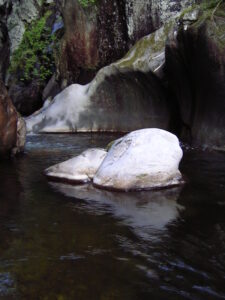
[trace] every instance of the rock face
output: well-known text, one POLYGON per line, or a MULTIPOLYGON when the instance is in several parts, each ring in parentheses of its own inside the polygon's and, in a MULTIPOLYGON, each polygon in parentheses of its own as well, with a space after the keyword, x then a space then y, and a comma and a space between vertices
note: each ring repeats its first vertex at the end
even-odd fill
POLYGON ((52 166, 45 170, 46 176, 52 179, 76 183, 84 183, 88 182, 92 180, 97 170, 101 164, 107 153, 106 151, 102 149, 93 148, 87 150, 83 152, 79 155, 62 163, 52 166))
POLYGON ((149 34, 158 29, 170 19, 177 15, 183 8, 190 4, 195 3, 195 0, 173 0, 175 1, 163 0, 158 1, 152 0, 147 0, 143 1, 137 0, 106 0, 98 1, 96 5, 91 5, 84 7, 76 0, 65 1, 65 4, 61 7, 65 22, 65 34, 62 43, 60 57, 58 63, 61 80, 66 80, 67 85, 74 82, 84 84, 90 81, 99 69, 115 61, 123 56, 132 45, 145 35, 149 34))
POLYGON ((162 0, 158 1, 152 0, 141 1, 137 0, 104 0, 98 1, 94 4, 85 6, 79 0, 60 0, 52 1, 30 0, 1 0, 0 5, 0 75, 9 88, 10 96, 17 110, 24 115, 29 115, 39 108, 48 97, 53 97, 60 91, 72 83, 86 84, 92 80, 99 69, 115 61, 123 56, 133 44, 142 37, 154 31, 167 22, 169 18, 174 17, 185 6, 196 1, 194 0, 162 0), (50 38, 48 46, 41 49, 33 55, 31 46, 21 50, 21 54, 30 53, 25 60, 19 59, 23 67, 18 70, 12 72, 13 60, 16 50, 20 48, 26 34, 31 29, 35 22, 41 19, 47 10, 53 14, 48 18, 45 35, 49 26, 51 33, 58 39, 55 48, 55 55, 51 57, 50 52, 52 46, 51 37, 44 37, 41 42, 36 42, 32 34, 29 35, 31 44, 39 45, 50 38), (45 62, 46 52, 50 63, 45 62), (35 73, 24 76, 24 70, 28 73, 35 73), (35 58, 39 58, 33 66, 35 58), (10 72, 6 72, 10 64, 10 72), (54 80, 50 79, 54 72, 54 80), (65 27, 65 33, 62 37, 65 27), (43 89, 47 85, 47 89, 43 89))
MULTIPOLYGON (((7 22, 10 44, 10 50, 11 54, 10 61, 10 67, 7 76, 7 84, 9 87, 9 93, 16 108, 21 114, 26 116, 31 114, 42 106, 43 102, 46 98, 42 98, 42 93, 45 87, 55 70, 54 56, 53 53, 60 38, 57 33, 61 27, 59 26, 60 16, 58 10, 58 1, 51 3, 45 1, 33 0, 28 1, 15 1, 12 5, 12 10, 8 17, 7 22)), ((48 87, 43 96, 47 97, 55 92, 51 81, 48 87)))
POLYGON ((210 6, 198 12, 194 11, 190 12, 184 16, 179 25, 170 36, 167 44, 166 53, 166 67, 171 89, 174 93, 177 100, 177 105, 179 109, 182 125, 180 134, 183 139, 195 145, 200 145, 221 148, 225 147, 225 50, 225 3, 218 1, 218 5, 210 6))
POLYGON ((42 88, 37 81, 35 83, 35 81, 26 85, 22 83, 20 83, 16 81, 16 82, 12 83, 9 90, 9 94, 16 108, 23 116, 27 116, 31 114, 42 106, 43 103, 42 98, 42 88))
POLYGON ((92 5, 84 7, 76 0, 69 0, 71 1, 66 1, 63 7, 63 15, 65 22, 65 34, 62 42, 61 51, 59 62, 59 71, 61 78, 65 80, 69 83, 75 82, 82 83, 86 83, 92 79, 98 69, 110 63, 123 56, 123 55, 128 49, 128 38, 126 30, 126 25, 124 11, 124 4, 120 1, 102 0, 104 1, 99 1, 98 6, 92 5))
POLYGON ((165 95, 164 88, 160 80, 164 63, 164 46, 168 31, 171 25, 167 25, 154 33, 140 40, 128 53, 123 59, 100 70, 94 79, 90 84, 84 86, 76 84, 72 85, 55 97, 53 101, 49 106, 44 108, 39 112, 26 119, 27 128, 28 132, 60 132, 105 131, 117 131, 126 132, 141 128, 152 127, 156 127, 166 129, 170 128, 170 107, 165 95))
POLYGON ((178 167, 183 154, 176 136, 163 130, 157 129, 144 129, 142 130, 135 131, 118 140, 113 144, 95 176, 93 181, 96 186, 107 189, 126 190, 152 189, 157 188, 163 188, 180 184, 181 180, 181 174, 179 171, 178 167))
POLYGON ((5 77, 6 73, 9 63, 10 49, 8 32, 7 25, 7 19, 9 12, 10 9, 8 1, 4 0, 3 0, 1 1, 0 2, 0 80, 5 80, 5 77))
MULTIPOLYGON (((17 0, 12 3, 11 2, 12 7, 11 12, 7 20, 7 24, 10 41, 10 52, 11 54, 17 49, 23 38, 23 33, 24 35, 26 25, 29 24, 35 19, 39 16, 40 11, 41 7, 41 1, 39 0, 28 0, 30 1, 22 0, 17 0)), ((7 1, 8 3, 12 1, 7 1)))
POLYGON ((0 80, 0 156, 5 155, 10 153, 10 152, 14 154, 18 152, 22 151, 25 143, 25 136, 26 134, 24 121, 18 115, 7 93, 7 91, 2 82, 0 80))

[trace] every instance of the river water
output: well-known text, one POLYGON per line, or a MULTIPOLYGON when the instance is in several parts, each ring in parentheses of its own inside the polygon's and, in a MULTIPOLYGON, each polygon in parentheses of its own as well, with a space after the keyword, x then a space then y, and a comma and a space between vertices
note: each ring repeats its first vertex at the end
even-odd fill
POLYGON ((74 156, 89 147, 103 147, 118 136, 112 135, 100 135, 81 134, 77 135, 40 135, 28 137, 25 155, 10 162, 0 162, 0 299, 53 300, 134 300, 150 299, 154 300, 199 299, 225 299, 225 153, 192 150, 186 150, 180 167, 188 182, 181 188, 175 188, 161 191, 122 193, 98 190, 89 185, 75 186, 48 182, 42 172, 46 167, 74 156))

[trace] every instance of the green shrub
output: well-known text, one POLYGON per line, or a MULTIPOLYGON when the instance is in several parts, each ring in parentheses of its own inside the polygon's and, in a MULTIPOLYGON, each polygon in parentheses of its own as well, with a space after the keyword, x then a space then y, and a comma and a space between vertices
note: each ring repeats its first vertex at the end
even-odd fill
POLYGON ((80 4, 81 5, 84 7, 88 7, 88 6, 96 4, 97 0, 78 0, 78 1, 80 4))
POLYGON ((12 74, 16 74, 20 77, 19 80, 21 81, 30 82, 35 79, 39 80, 41 84, 52 75, 53 71, 54 64, 53 49, 51 49, 55 39, 54 35, 51 35, 51 30, 47 25, 46 27, 46 22, 51 13, 52 12, 47 12, 44 16, 27 27, 23 37, 23 39, 19 47, 13 54, 9 71, 12 74))

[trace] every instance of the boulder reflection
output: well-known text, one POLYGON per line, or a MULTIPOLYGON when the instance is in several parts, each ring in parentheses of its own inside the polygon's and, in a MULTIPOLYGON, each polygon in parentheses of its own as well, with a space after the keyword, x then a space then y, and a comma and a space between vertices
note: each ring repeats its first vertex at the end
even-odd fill
POLYGON ((83 200, 82 204, 78 203, 74 203, 76 210, 78 206, 89 213, 100 214, 110 213, 115 217, 122 221, 122 223, 131 227, 135 232, 135 233, 144 238, 148 238, 154 232, 164 230, 168 224, 177 219, 179 216, 180 211, 184 209, 184 207, 178 204, 177 200, 180 194, 182 188, 179 187, 168 189, 153 191, 131 192, 127 193, 119 192, 113 192, 97 189, 90 184, 84 185, 72 185, 53 182, 55 183, 50 183, 52 187, 67 196, 83 200))

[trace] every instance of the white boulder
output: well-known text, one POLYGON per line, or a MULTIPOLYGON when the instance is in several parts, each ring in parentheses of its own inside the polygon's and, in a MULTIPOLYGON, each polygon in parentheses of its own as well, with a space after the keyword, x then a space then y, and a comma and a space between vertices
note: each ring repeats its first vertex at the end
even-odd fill
POLYGON ((174 135, 166 131, 159 129, 143 129, 129 133, 124 137, 115 141, 97 172, 93 181, 96 186, 103 188, 122 190, 134 190, 145 189, 162 188, 177 185, 181 183, 182 177, 178 167, 183 154, 178 138, 174 135))
POLYGON ((46 176, 53 179, 57 179, 63 181, 78 183, 84 183, 88 182, 92 180, 97 170, 104 159, 106 155, 106 151, 102 149, 92 148, 93 149, 88 149, 77 156, 64 162, 57 164, 46 169, 45 172, 46 176))

